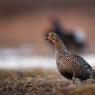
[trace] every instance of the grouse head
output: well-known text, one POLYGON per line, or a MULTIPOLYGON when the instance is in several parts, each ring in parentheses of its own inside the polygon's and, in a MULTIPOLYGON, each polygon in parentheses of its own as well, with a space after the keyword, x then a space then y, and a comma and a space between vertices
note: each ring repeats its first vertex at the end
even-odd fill
POLYGON ((50 33, 46 34, 46 40, 48 40, 51 44, 55 46, 55 48, 59 48, 61 44, 60 41, 60 39, 57 34, 53 32, 48 32, 50 33))

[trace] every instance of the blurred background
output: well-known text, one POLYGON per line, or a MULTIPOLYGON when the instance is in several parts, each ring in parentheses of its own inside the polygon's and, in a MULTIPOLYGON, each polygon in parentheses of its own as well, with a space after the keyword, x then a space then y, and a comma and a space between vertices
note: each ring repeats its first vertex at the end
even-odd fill
POLYGON ((82 56, 87 60, 92 67, 94 67, 95 63, 95 1, 93 0, 4 0, 0 0, 0 69, 18 69, 18 70, 31 68, 38 67, 48 68, 52 68, 56 69, 56 66, 54 48, 52 48, 45 39, 45 34, 49 32, 56 32, 67 46, 69 50, 82 56))

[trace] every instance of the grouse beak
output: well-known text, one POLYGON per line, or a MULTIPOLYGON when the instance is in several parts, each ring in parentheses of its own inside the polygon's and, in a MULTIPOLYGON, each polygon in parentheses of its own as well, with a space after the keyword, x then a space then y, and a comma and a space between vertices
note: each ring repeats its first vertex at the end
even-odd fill
POLYGON ((50 40, 47 38, 49 38, 47 33, 46 36, 45 40, 50 40))

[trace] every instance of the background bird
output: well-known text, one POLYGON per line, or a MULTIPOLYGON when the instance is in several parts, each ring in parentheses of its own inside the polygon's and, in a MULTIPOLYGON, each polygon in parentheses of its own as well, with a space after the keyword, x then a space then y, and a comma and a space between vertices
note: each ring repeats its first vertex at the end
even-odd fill
POLYGON ((68 79, 72 79, 74 80, 76 78, 80 79, 81 81, 85 80, 89 78, 94 78, 95 76, 95 74, 91 67, 83 58, 78 55, 73 54, 69 51, 67 49, 65 45, 58 36, 58 35, 53 32, 51 32, 47 34, 46 37, 49 42, 53 45, 55 49, 56 61, 58 69, 61 74, 68 79))
POLYGON ((69 31, 65 29, 63 25, 61 28, 60 21, 55 17, 54 16, 51 20, 51 26, 52 24, 51 30, 50 28, 48 32, 54 32, 58 35, 62 42, 64 42, 67 48, 72 51, 76 52, 80 52, 83 51, 86 45, 86 42, 84 36, 82 36, 83 32, 82 31, 80 36, 80 32, 75 31, 77 32, 73 31, 75 30, 71 30, 68 32, 69 31), (73 44, 73 48, 72 46, 73 44))

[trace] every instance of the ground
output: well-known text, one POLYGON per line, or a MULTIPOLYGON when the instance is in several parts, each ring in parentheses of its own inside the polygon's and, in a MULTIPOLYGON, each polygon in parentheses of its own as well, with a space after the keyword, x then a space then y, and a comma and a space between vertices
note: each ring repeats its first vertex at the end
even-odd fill
POLYGON ((73 84, 73 82, 69 80, 67 80, 63 77, 56 71, 52 70, 41 69, 37 68, 38 69, 34 69, 27 71, 0 71, 0 95, 95 95, 95 80, 90 80, 90 79, 85 81, 81 84, 77 85, 73 84))

